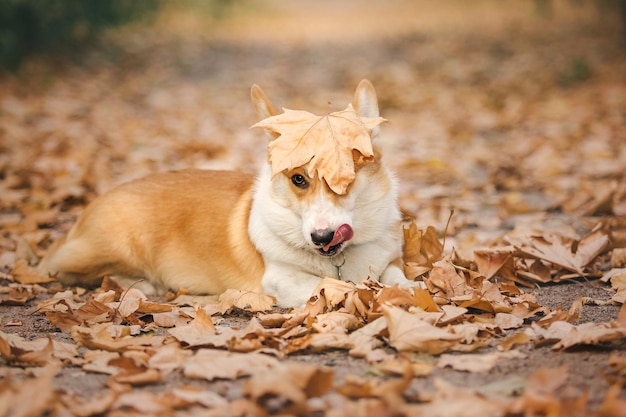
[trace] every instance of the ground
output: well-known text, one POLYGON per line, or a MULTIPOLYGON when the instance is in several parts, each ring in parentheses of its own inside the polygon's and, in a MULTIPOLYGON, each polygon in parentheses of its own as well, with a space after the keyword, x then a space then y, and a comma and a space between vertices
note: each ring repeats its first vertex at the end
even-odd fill
MULTIPOLYGON (((115 391, 116 398, 98 411, 103 414, 129 413, 158 414, 177 407, 162 402, 155 410, 143 405, 185 386, 216 392, 231 405, 222 415, 243 414, 244 398, 256 403, 258 415, 284 413, 307 415, 417 415, 564 415, 624 415, 625 348, 618 280, 599 279, 612 271, 623 276, 626 265, 626 169, 626 61, 622 23, 599 2, 553 2, 550 10, 529 2, 397 1, 357 2, 237 2, 218 19, 200 5, 191 10, 169 6, 152 21, 112 31, 96 46, 63 58, 32 58, 18 74, 3 74, 0 79, 0 273, 2 280, 0 410, 7 415, 79 413, 65 399, 22 411, 15 404, 38 390, 88 399, 115 391), (88 201, 118 183, 153 172, 190 167, 253 170, 265 159, 266 138, 250 126, 256 122, 248 97, 251 84, 259 84, 278 106, 321 113, 343 109, 360 79, 369 78, 377 89, 382 115, 391 122, 382 128, 385 158, 400 180, 400 204, 421 231, 432 225, 445 246, 441 259, 468 260, 467 269, 485 274, 473 252, 514 246, 512 276, 500 265, 491 277, 512 307, 518 305, 502 284, 515 279, 522 294, 535 297, 541 313, 525 315, 523 326, 491 331, 488 342, 470 355, 498 352, 503 340, 533 328, 553 329, 541 319, 580 304, 581 317, 555 318, 555 323, 594 323, 616 329, 608 341, 591 337, 566 349, 553 348, 566 337, 534 337, 512 349, 521 355, 500 359, 487 371, 458 370, 459 366, 438 367, 441 354, 399 349, 388 332, 379 336, 382 352, 405 363, 431 366, 424 376, 417 376, 417 366, 401 389, 381 385, 403 381, 402 373, 387 372, 379 362, 349 355, 347 349, 309 348, 280 357, 283 364, 304 363, 332 371, 334 387, 317 396, 302 388, 308 398, 305 409, 288 409, 289 396, 251 394, 258 376, 209 380, 188 377, 179 366, 160 382, 120 383, 105 373, 85 371, 84 363, 67 359, 51 379, 51 391, 32 385, 34 374, 46 379, 43 364, 19 356, 36 348, 25 344, 20 351, 7 335, 18 335, 29 341, 45 338, 76 345, 76 335, 42 312, 41 303, 63 290, 57 283, 19 284, 16 269, 20 259, 34 264, 51 243, 67 232, 88 201), (572 258, 582 252, 586 236, 600 236, 605 244, 574 273, 548 254, 530 256, 528 236, 541 236, 557 247, 553 235, 561 236, 572 258), (123 404, 125 386, 158 395, 123 404), (505 406, 484 412, 482 400, 496 396, 505 406), (32 294, 23 302, 9 290, 19 287, 32 294), (565 379, 550 389, 561 366, 568 367, 565 379), (439 381, 468 390, 458 392, 439 381)), ((236 309, 212 319, 221 327, 245 328, 259 313, 236 309)), ((460 320, 465 324, 494 318, 474 304, 460 320)), ((167 327, 156 326, 149 335, 168 336, 167 327)), ((91 349, 83 345, 75 356, 84 361, 91 349)), ((82 303, 95 293, 91 291, 73 296, 82 303)), ((135 349, 150 357, 157 347, 135 349)), ((178 405, 177 412, 192 414, 193 409, 178 405)), ((277 342, 261 332, 262 343, 277 342)), ((318 373, 311 380, 324 385, 318 373)))

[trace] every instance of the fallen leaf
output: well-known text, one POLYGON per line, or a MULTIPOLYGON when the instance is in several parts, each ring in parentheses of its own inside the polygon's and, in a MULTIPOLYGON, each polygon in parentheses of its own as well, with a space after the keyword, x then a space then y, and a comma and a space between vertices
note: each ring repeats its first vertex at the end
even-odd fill
POLYGON ((0 354, 8 363, 16 363, 22 366, 42 366, 63 360, 71 361, 78 356, 77 346, 70 343, 61 342, 48 338, 41 338, 30 341, 23 338, 17 335, 9 334, 0 331, 0 354))
POLYGON ((434 382, 436 392, 429 402, 419 405, 414 414, 415 415, 457 417, 464 417, 468 415, 468 410, 471 410, 471 415, 490 417, 495 417, 505 415, 507 403, 496 398, 488 398, 474 390, 455 386, 443 379, 437 378, 434 382))
POLYGON ((17 259, 15 266, 10 273, 14 278, 16 282, 23 284, 47 283, 56 281, 54 277, 45 277, 39 274, 35 269, 30 267, 25 259, 17 259))
POLYGON ((497 313, 495 316, 494 322, 499 328, 503 330, 507 330, 521 327, 524 323, 523 319, 513 314, 507 313, 497 313))
POLYGON ((626 268, 614 268, 604 274, 601 280, 605 282, 610 282, 611 286, 617 292, 612 296, 611 300, 617 303, 624 304, 626 300, 626 268))
POLYGON ((119 305, 117 309, 122 317, 127 318, 137 311, 141 303, 147 300, 147 298, 143 292, 138 289, 134 288, 129 288, 122 294, 119 305))
POLYGON ((507 408, 508 413, 515 414, 519 414, 532 412, 532 415, 543 415, 551 410, 558 410, 560 401, 556 395, 556 390, 564 384, 568 375, 568 367, 552 368, 540 368, 533 373, 529 378, 526 387, 522 396, 514 400, 507 408))
POLYGON ((82 398, 73 393, 66 393, 59 398, 67 408, 74 416, 85 417, 97 415, 101 415, 108 411, 117 398, 118 394, 112 390, 108 390, 104 393, 99 395, 92 395, 87 398, 82 398))
POLYGON ((513 258, 514 248, 510 247, 503 248, 480 249, 474 250, 474 258, 479 273, 488 279, 498 275, 508 278, 514 275, 514 260, 513 258))
POLYGON ((90 328, 82 326, 72 326, 71 333, 72 338, 79 346, 83 346, 89 349, 100 349, 115 352, 122 352, 130 348, 135 349, 143 349, 154 346, 159 346, 163 344, 165 338, 161 336, 150 335, 136 336, 130 336, 130 327, 126 326, 122 327, 124 330, 124 334, 115 337, 111 335, 108 328, 113 326, 109 323, 101 323, 90 328))
POLYGON ((60 370, 61 366, 57 364, 46 366, 40 374, 35 378, 30 378, 23 381, 0 385, 0 411, 3 411, 3 415, 12 417, 23 416, 38 416, 45 415, 54 409, 58 401, 58 397, 53 382, 54 378, 60 370))
POLYGON ((218 350, 204 349, 199 349, 192 357, 185 361, 183 371, 185 376, 198 379, 205 379, 211 381, 215 379, 235 379, 244 376, 248 376, 260 373, 265 373, 279 364, 278 360, 267 355, 253 352, 249 353, 237 353, 218 350))
POLYGON ((511 350, 504 352, 494 352, 482 354, 442 354, 437 363, 438 368, 450 367, 458 371, 477 372, 487 372, 497 365, 500 360, 507 359, 522 359, 527 356, 517 350, 511 350))
POLYGON ((571 241, 559 235, 553 234, 536 235, 527 237, 525 240, 514 244, 518 254, 544 260, 558 266, 576 273, 580 275, 584 275, 583 268, 589 264, 596 256, 605 250, 610 245, 610 240, 608 234, 602 230, 598 230, 586 236, 578 242, 571 241))
POLYGON ((168 402, 172 403, 172 408, 182 408, 193 405, 199 405, 205 408, 213 409, 218 407, 222 407, 228 405, 228 400, 222 396, 215 392, 198 388, 193 386, 180 386, 166 393, 165 395, 172 398, 168 402))
POLYGON ((336 331, 348 333, 348 332, 356 329, 361 326, 361 322, 357 317, 352 314, 337 311, 333 311, 328 313, 320 314, 315 317, 315 321, 312 325, 312 328, 319 333, 338 332, 336 331))
POLYGON ((283 113, 263 120, 252 126, 260 127, 281 135, 269 143, 268 152, 273 176, 283 171, 298 168, 308 164, 309 175, 316 173, 319 178, 324 180, 334 192, 341 195, 345 194, 348 187, 355 179, 355 165, 373 160, 374 154, 371 141, 371 133, 374 128, 387 120, 379 117, 373 118, 360 117, 350 104, 345 110, 322 116, 318 116, 308 112, 285 109, 283 113), (355 159, 355 151, 359 156, 355 159))
POLYGON ((35 298, 36 295, 29 286, 19 286, 10 288, 8 294, 0 294, 0 305, 13 306, 23 306, 29 301, 35 298))
POLYGON ((216 330, 211 317, 207 315, 203 309, 200 308, 196 310, 196 316, 188 325, 175 327, 168 330, 168 333, 175 337, 178 340, 190 346, 200 346, 210 343, 212 335, 216 335, 216 330))
POLYGON ((428 276, 424 279, 429 291, 435 295, 434 297, 438 304, 446 304, 448 300, 458 296, 462 296, 473 292, 473 290, 467 283, 464 277, 461 276, 450 262, 446 260, 442 260, 434 263, 433 268, 428 276))
POLYGON ((233 308, 252 312, 270 311, 276 303, 275 297, 263 294, 247 291, 233 289, 229 289, 222 293, 219 297, 218 311, 223 314, 233 309, 233 308))
POLYGON ((466 337, 461 333, 455 333, 447 329, 437 327, 399 308, 391 306, 380 306, 386 319, 389 331, 389 344, 396 349, 400 351, 424 351, 433 354, 438 354, 450 349, 461 342, 466 337))
POLYGON ((165 375, 177 369, 182 368, 186 359, 191 355, 191 351, 181 349, 179 345, 175 343, 170 343, 160 348, 149 358, 148 363, 150 367, 158 370, 165 375))
POLYGON ((291 363, 289 364, 281 364, 275 367, 269 372, 259 372, 252 375, 243 388, 244 396, 251 400, 253 404, 263 410, 271 410, 272 414, 280 413, 287 415, 306 415, 310 412, 307 399, 321 396, 332 388, 334 375, 332 370, 312 364, 291 363))

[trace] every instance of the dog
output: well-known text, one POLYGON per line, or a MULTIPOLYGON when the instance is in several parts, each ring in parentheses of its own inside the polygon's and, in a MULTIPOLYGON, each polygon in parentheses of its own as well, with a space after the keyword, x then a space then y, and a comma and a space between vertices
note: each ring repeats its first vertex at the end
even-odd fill
MULTIPOLYGON (((192 169, 155 174, 118 186, 98 197, 89 205, 65 238, 52 245, 40 264, 39 271, 54 276, 65 285, 98 286, 104 276, 115 275, 126 285, 133 284, 149 294, 162 293, 168 289, 184 288, 189 294, 219 294, 231 288, 265 293, 276 297, 278 305, 284 307, 301 307, 307 302, 323 277, 330 277, 357 282, 372 278, 388 285, 412 286, 403 273, 401 215, 397 200, 397 180, 382 161, 379 126, 367 130, 373 153, 365 158, 354 150, 354 178, 338 193, 328 179, 320 176, 310 162, 274 173, 269 156, 256 177, 242 172, 199 170, 192 169)), ((358 86, 350 107, 358 119, 380 118, 376 93, 371 83, 364 79, 358 86)), ((251 99, 260 121, 281 115, 256 84, 251 91, 251 99)), ((267 127, 271 146, 281 135, 267 127)))

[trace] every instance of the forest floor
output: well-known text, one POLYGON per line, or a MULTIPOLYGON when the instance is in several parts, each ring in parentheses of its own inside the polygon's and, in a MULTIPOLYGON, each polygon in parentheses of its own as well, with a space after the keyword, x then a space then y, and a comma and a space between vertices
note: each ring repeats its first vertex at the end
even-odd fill
POLYGON ((623 29, 614 12, 592 3, 552 2, 552 9, 534 9, 541 2, 461 1, 412 1, 278 2, 238 2, 218 19, 201 5, 190 10, 170 7, 150 22, 110 31, 96 47, 52 58, 33 58, 16 74, 0 75, 0 412, 6 416, 48 415, 361 415, 626 416, 626 311, 622 308, 626 283, 626 64, 623 29), (191 167, 253 171, 265 160, 267 141, 262 133, 249 127, 256 122, 249 100, 249 86, 259 84, 277 106, 321 113, 343 109, 361 78, 370 79, 378 92, 382 115, 391 122, 382 128, 385 158, 400 180, 400 206, 413 217, 419 233, 407 246, 421 245, 423 258, 406 260, 423 271, 429 294, 390 293, 374 285, 334 288, 332 282, 317 298, 324 305, 291 312, 262 304, 199 298, 151 298, 149 305, 113 287, 92 291, 62 287, 30 270, 49 245, 66 233, 89 201, 114 185, 154 172, 191 167), (431 225, 444 251, 425 248, 431 225), (461 293, 434 276, 463 281, 461 293), (424 342, 413 337, 432 331, 437 334, 424 342), (349 309, 367 299, 365 310, 349 309))

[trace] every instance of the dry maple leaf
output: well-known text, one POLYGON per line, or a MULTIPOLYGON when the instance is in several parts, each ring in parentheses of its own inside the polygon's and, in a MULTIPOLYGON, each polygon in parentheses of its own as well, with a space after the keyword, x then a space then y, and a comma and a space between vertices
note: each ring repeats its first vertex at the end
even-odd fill
POLYGON ((191 346, 200 346, 210 343, 216 332, 216 330, 212 320, 203 309, 199 308, 196 311, 196 317, 187 326, 179 326, 168 330, 168 333, 175 337, 179 341, 191 346))
POLYGON ((503 352, 492 352, 480 354, 442 354, 437 363, 437 367, 441 368, 450 367, 458 371, 474 372, 476 373, 483 372, 487 372, 497 365, 498 362, 503 359, 524 359, 526 355, 516 350, 510 350, 503 352))
POLYGON ((610 245, 610 240, 607 232, 603 230, 596 230, 583 238, 579 241, 572 242, 562 236, 553 234, 546 234, 539 236, 530 236, 519 243, 513 244, 520 255, 544 260, 563 268, 581 275, 585 275, 583 268, 589 264, 610 245))
POLYGON ((436 229, 429 225, 425 231, 419 229, 413 220, 408 227, 403 228, 404 240, 403 254, 404 268, 404 272, 409 279, 414 279, 423 275, 433 268, 433 263, 440 260, 442 256, 444 247, 442 243, 438 240, 436 229))
POLYGON ((320 116, 304 111, 284 109, 284 113, 267 118, 252 126, 262 127, 281 136, 269 143, 268 152, 273 174, 310 164, 309 169, 310 174, 316 172, 319 178, 325 180, 332 191, 341 195, 346 193, 348 186, 355 180, 355 158, 357 163, 372 161, 374 155, 371 139, 371 133, 374 128, 387 120, 380 117, 371 118, 359 117, 350 103, 345 110, 320 116))
POLYGON ((451 349, 456 345, 461 343, 466 337, 461 331, 454 332, 449 329, 441 328, 435 326, 417 316, 407 312, 397 307, 383 305, 381 308, 386 319, 389 332, 389 345, 400 351, 424 351, 433 354, 439 354, 447 350, 451 349))
POLYGON ((185 376, 190 378, 203 379, 210 381, 217 379, 234 379, 259 373, 265 373, 269 370, 277 366, 279 362, 276 358, 263 354, 254 352, 248 353, 237 353, 218 350, 206 349, 200 349, 194 355, 185 362, 183 371, 185 376))
POLYGON ((546 412, 559 409, 559 400, 556 394, 556 390, 565 384, 568 374, 568 370, 566 366, 558 368, 539 368, 529 377, 526 388, 523 395, 512 402, 508 408, 508 412, 512 414, 522 414, 526 412, 533 413, 524 415, 548 415, 546 412))
MULTIPOLYGON (((252 375, 243 388, 244 396, 263 409, 272 410, 271 414, 276 413, 275 407, 279 407, 282 415, 309 415, 311 411, 307 399, 321 396, 332 388, 334 375, 332 370, 318 365, 295 363, 277 365, 271 372, 259 372, 252 375)), ((263 416, 266 413, 258 413, 263 416)))
POLYGON ((246 291, 234 289, 228 289, 219 296, 219 303, 217 308, 220 313, 223 314, 233 309, 239 309, 253 312, 270 311, 276 302, 275 297, 250 291, 246 291))
POLYGON ((24 381, 15 382, 8 380, 9 383, 0 386, 0 410, 3 416, 33 416, 48 415, 47 411, 53 410, 58 401, 57 393, 53 382, 55 377, 62 367, 58 364, 53 364, 45 367, 37 377, 28 379, 24 381))
POLYGON ((11 270, 10 274, 14 277, 15 281, 24 284, 47 283, 55 281, 55 278, 51 277, 46 277, 41 275, 37 273, 37 271, 29 266, 26 260, 22 259, 18 259, 16 262, 15 267, 11 270))

